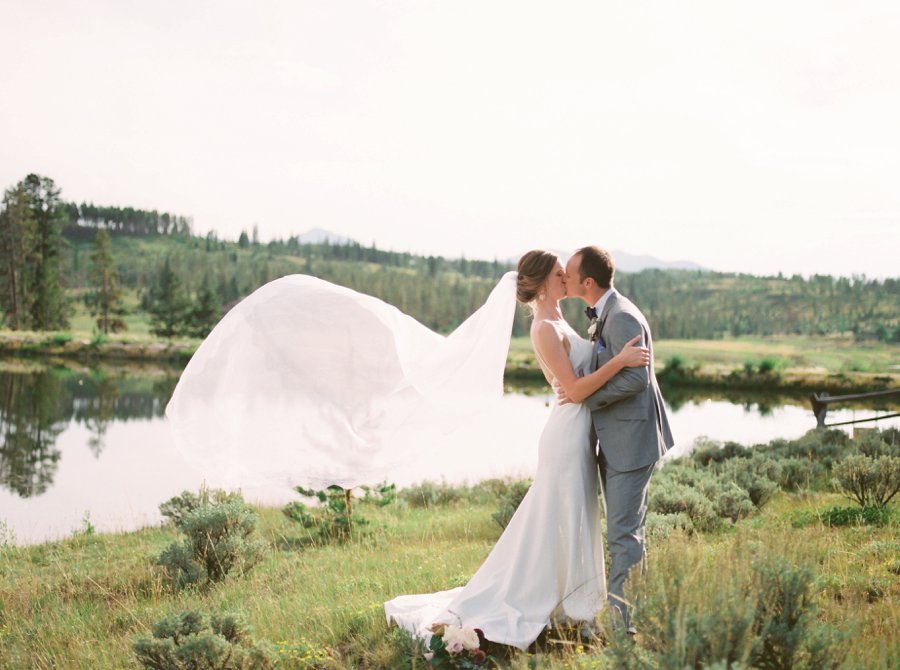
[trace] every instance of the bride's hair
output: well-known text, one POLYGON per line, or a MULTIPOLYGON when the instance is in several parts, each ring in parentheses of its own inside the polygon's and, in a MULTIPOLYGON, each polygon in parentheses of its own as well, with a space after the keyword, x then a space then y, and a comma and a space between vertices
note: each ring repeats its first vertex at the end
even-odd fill
POLYGON ((559 260, 557 256, 551 252, 542 250, 532 250, 523 255, 518 263, 517 270, 518 274, 517 281, 517 300, 523 303, 529 303, 534 300, 547 278, 559 260))

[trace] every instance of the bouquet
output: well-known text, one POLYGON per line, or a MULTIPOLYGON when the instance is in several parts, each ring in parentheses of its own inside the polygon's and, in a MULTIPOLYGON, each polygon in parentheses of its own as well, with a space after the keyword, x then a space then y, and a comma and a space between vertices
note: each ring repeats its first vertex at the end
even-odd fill
POLYGON ((486 643, 483 633, 480 629, 466 628, 448 624, 435 624, 431 627, 432 637, 429 645, 430 651, 424 655, 433 668, 444 670, 458 669, 463 670, 471 670, 484 668, 486 663, 490 658, 483 648, 486 643))

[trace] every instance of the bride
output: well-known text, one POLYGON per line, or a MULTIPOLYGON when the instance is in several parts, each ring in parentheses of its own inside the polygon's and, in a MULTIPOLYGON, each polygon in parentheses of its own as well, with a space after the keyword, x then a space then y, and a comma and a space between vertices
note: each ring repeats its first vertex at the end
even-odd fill
POLYGON ((346 488, 388 480, 397 465, 431 457, 429 432, 453 427, 501 396, 516 300, 533 305, 532 341, 537 358, 549 383, 577 402, 554 407, 540 438, 538 465, 533 485, 488 558, 466 587, 433 594, 401 596, 385 604, 387 617, 417 635, 428 636, 432 623, 445 622, 481 628, 488 640, 524 648, 555 620, 591 622, 604 601, 604 565, 597 514, 597 465, 589 442, 590 413, 578 403, 623 368, 647 365, 648 349, 630 345, 595 372, 585 375, 593 348, 564 321, 558 304, 566 295, 565 271, 555 254, 534 250, 521 258, 517 272, 506 273, 480 308, 446 338, 378 299, 307 275, 290 275, 265 284, 228 312, 199 347, 181 375, 166 410, 173 441, 187 463, 201 471, 209 487, 238 487, 267 497, 296 485, 321 489, 333 484, 346 488))
POLYGON ((442 623, 481 629, 487 640, 524 649, 552 623, 584 623, 590 626, 606 600, 603 550, 598 519, 598 469, 589 438, 591 421, 590 411, 579 403, 625 367, 639 367, 648 364, 648 349, 634 346, 638 337, 597 371, 584 375, 592 354, 592 344, 578 336, 562 316, 559 303, 566 295, 566 273, 559 259, 548 251, 530 251, 518 263, 517 299, 534 306, 531 338, 537 361, 554 390, 561 388, 574 403, 554 406, 539 440, 537 468, 533 484, 486 560, 465 587, 429 594, 399 596, 385 604, 386 618, 419 637, 428 638, 432 624, 442 623))

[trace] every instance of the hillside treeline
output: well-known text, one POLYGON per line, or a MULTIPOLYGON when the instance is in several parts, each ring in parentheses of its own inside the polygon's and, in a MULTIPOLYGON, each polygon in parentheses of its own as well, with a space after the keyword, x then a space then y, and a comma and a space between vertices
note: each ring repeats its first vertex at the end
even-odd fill
MULTIPOLYGON (((76 206, 60 199, 60 189, 49 178, 31 175, 6 190, 0 212, 0 303, 5 328, 64 329, 75 299, 85 301, 98 318, 98 327, 105 332, 123 321, 122 291, 135 292, 155 331, 166 336, 180 334, 203 335, 229 306, 270 280, 295 272, 310 274, 379 297, 439 332, 449 332, 481 305, 498 278, 511 267, 498 261, 455 259, 388 251, 354 242, 303 244, 296 236, 261 244, 256 228, 233 243, 211 233, 202 238, 191 234, 191 218, 125 207, 76 206)), ((648 270, 616 277, 617 288, 642 308, 658 338, 714 339, 729 336, 788 334, 821 335, 852 333, 858 338, 900 343, 900 279, 871 280, 863 276, 759 277, 750 275, 676 270, 648 270)), ((587 324, 579 302, 572 300, 564 302, 564 314, 577 329, 587 324)), ((518 308, 514 334, 527 334, 527 309, 518 308)))
MULTIPOLYGON (((165 257, 189 293, 197 291, 204 279, 211 285, 225 307, 275 277, 297 272, 309 274, 379 297, 440 332, 450 332, 482 303, 502 273, 512 268, 498 262, 416 256, 352 244, 292 245, 289 241, 250 245, 242 250, 236 243, 195 238, 148 241, 113 239, 123 285, 146 292, 156 281, 165 257)), ((820 335, 851 333, 858 338, 900 343, 900 279, 870 280, 863 277, 771 277, 676 270, 648 270, 638 273, 617 275, 617 288, 642 308, 658 338, 714 339, 727 336, 787 334, 820 335)), ((564 304, 565 315, 576 327, 587 324, 579 302, 572 300, 564 304)), ((77 279, 84 276, 86 252, 74 244, 70 259, 80 259, 67 274, 77 279)), ((527 309, 518 309, 514 333, 527 334, 527 309)))
POLYGON ((837 277, 818 275, 806 279, 799 275, 789 277, 757 277, 752 275, 704 272, 647 270, 641 273, 619 276, 616 287, 642 308, 658 337, 712 339, 727 336, 788 334, 821 335, 853 333, 858 339, 872 339, 889 342, 900 342, 900 279, 870 280, 863 277, 837 277))

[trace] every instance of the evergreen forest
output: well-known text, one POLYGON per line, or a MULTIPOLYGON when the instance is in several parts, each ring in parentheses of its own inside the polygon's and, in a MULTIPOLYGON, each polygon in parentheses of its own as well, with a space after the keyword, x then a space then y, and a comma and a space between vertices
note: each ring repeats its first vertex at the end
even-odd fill
MULTIPOLYGON (((154 333, 166 337, 181 335, 203 337, 227 309, 264 283, 289 273, 305 273, 379 297, 439 332, 449 333, 482 303, 498 278, 513 267, 500 261, 413 255, 355 243, 301 243, 297 236, 261 242, 257 228, 233 241, 194 233, 190 217, 162 212, 64 201, 52 179, 33 174, 5 190, 0 211, 0 305, 3 328, 62 331, 76 303, 87 305, 101 332, 123 329, 127 301, 150 321, 154 333)), ((853 334, 857 340, 900 341, 900 278, 772 276, 681 270, 649 270, 616 276, 616 288, 640 306, 658 338, 703 339, 744 336, 853 334)), ((584 321, 578 301, 565 303, 565 315, 576 326, 584 321)), ((525 307, 518 309, 513 334, 527 334, 528 314, 525 307)))

